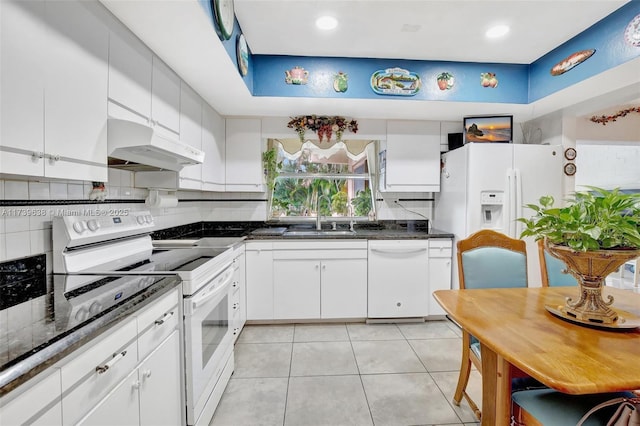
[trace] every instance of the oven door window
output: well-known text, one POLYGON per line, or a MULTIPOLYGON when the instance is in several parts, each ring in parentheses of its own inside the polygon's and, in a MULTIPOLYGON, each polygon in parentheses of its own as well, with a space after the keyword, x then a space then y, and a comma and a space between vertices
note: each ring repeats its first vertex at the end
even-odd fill
POLYGON ((228 303, 228 295, 225 295, 212 311, 201 321, 201 338, 202 346, 201 348, 203 369, 207 367, 215 352, 222 342, 229 330, 228 303))

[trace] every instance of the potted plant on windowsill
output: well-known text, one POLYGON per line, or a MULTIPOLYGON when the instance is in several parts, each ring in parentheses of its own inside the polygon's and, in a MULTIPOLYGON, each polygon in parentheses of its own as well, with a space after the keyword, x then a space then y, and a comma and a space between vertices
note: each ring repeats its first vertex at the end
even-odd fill
POLYGON ((602 289, 604 278, 626 262, 640 256, 640 193, 622 193, 620 189, 606 190, 595 187, 588 187, 589 192, 577 192, 567 206, 561 208, 553 207, 554 201, 553 197, 546 196, 540 198, 540 205, 526 205, 536 212, 532 218, 518 218, 526 226, 520 237, 533 236, 536 240, 544 239, 547 250, 554 256, 564 261, 569 272, 577 279, 580 289, 580 299, 567 298, 565 306, 558 309, 560 315, 572 321, 586 324, 615 326, 619 314, 609 307, 613 302, 613 297, 609 295, 606 302, 602 298, 602 289))

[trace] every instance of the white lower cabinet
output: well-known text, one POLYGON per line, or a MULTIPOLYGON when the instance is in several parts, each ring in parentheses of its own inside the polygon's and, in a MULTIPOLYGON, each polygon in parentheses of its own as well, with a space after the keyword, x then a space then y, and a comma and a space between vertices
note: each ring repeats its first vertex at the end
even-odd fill
POLYGON ((105 397, 91 412, 78 423, 79 425, 98 426, 126 425, 135 426, 141 425, 154 426, 172 426, 181 424, 181 401, 179 368, 180 357, 179 335, 177 329, 146 359, 105 397))
POLYGON ((134 370, 118 385, 89 413, 77 423, 77 425, 88 426, 110 426, 114 425, 125 426, 138 426, 140 423, 139 397, 138 390, 139 385, 138 370, 134 370))
POLYGON ((367 316, 366 302, 367 286, 367 273, 366 268, 367 260, 366 241, 326 241, 274 242, 273 261, 273 293, 274 315, 275 319, 322 319, 345 318, 363 318, 367 316))
POLYGON ((247 320, 267 320, 274 319, 273 290, 273 241, 252 241, 246 243, 245 247, 246 265, 246 310, 247 320))
POLYGON ((428 277, 430 297, 429 298, 429 316, 444 316, 446 313, 433 296, 433 292, 437 290, 445 290, 451 288, 452 262, 452 239, 429 239, 429 254, 428 277))
POLYGON ((182 424, 182 406, 181 383, 180 352, 180 342, 179 333, 176 329, 147 359, 143 361, 138 369, 140 412, 140 426, 159 426, 163 425, 172 426, 182 424))

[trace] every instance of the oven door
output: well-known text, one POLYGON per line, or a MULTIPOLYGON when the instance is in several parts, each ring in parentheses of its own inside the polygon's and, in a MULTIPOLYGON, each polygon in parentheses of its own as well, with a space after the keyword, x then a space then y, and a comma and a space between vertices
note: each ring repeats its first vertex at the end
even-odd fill
POLYGON ((229 321, 229 297, 233 275, 233 269, 230 265, 214 278, 208 282, 192 296, 184 299, 185 325, 185 342, 187 405, 187 416, 188 424, 195 424, 205 406, 210 395, 225 365, 232 346, 233 338, 229 321))

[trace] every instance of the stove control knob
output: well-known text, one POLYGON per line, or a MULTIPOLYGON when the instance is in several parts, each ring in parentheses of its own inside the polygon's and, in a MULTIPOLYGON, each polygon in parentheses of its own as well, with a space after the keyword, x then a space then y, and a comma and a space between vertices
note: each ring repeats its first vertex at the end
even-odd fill
POLYGON ((98 221, 96 220, 89 220, 87 223, 88 228, 93 232, 97 231, 100 227, 100 225, 98 221))
POLYGON ((149 224, 153 222, 153 217, 150 215, 145 215, 145 219, 146 223, 150 223, 149 224))
POLYGON ((139 225, 143 225, 145 222, 145 217, 141 215, 140 215, 136 217, 136 220, 139 225))
POLYGON ((87 229, 85 221, 81 221, 77 222, 74 222, 73 225, 73 229, 79 234, 83 232, 87 229))
POLYGON ((95 301, 90 305, 89 309, 89 313, 92 315, 95 315, 99 313, 100 312, 102 307, 101 306, 97 301, 95 301))
POLYGON ((77 311, 75 315, 75 319, 78 321, 84 321, 87 317, 87 312, 86 308, 82 307, 77 311))

